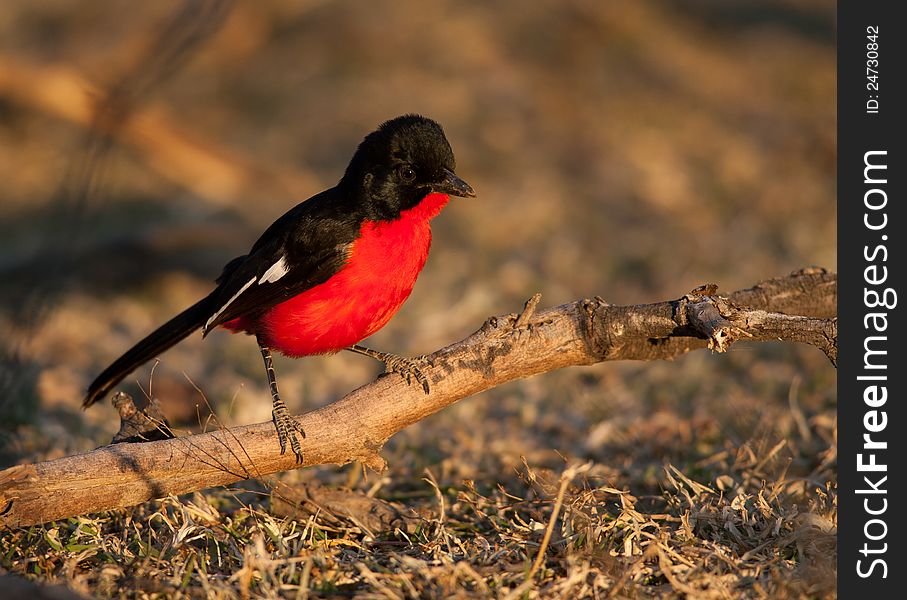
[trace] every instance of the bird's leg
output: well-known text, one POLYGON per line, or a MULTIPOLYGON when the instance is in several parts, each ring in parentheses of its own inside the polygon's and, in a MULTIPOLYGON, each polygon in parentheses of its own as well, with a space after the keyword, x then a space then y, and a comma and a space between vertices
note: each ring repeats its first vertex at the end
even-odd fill
POLYGON ((427 395, 430 391, 430 387, 428 379, 422 372, 419 364, 424 361, 424 357, 412 359, 378 351, 365 347, 357 345, 353 345, 345 349, 356 353, 371 357, 380 361, 385 364, 385 372, 389 373, 394 372, 400 374, 410 385, 414 378, 421 386, 427 395))
POLYGON ((274 370, 270 348, 264 344, 260 337, 256 336, 265 365, 273 404, 272 417, 278 436, 281 449, 281 455, 285 453, 288 438, 292 450, 296 456, 297 463, 301 463, 303 459, 301 446, 296 434, 298 433, 305 439, 305 433, 302 427, 295 418, 291 415, 282 399, 280 398, 274 370))

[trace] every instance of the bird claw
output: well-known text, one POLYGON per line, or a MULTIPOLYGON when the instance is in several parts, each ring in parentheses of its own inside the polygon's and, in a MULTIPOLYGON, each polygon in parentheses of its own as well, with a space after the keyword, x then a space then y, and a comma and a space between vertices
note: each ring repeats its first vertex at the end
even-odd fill
POLYGON ((296 463, 300 465, 303 461, 302 449, 297 433, 305 439, 306 435, 302 427, 295 418, 289 412, 286 407, 282 407, 284 410, 276 409, 272 411, 272 418, 277 432, 281 450, 281 455, 285 454, 288 439, 291 449, 296 457, 296 463))
POLYGON ((423 355, 414 359, 394 355, 390 355, 385 362, 385 373, 396 373, 402 376, 410 386, 414 380, 420 384, 425 394, 430 394, 430 384, 428 378, 421 370, 420 365, 426 362, 427 358, 423 355))

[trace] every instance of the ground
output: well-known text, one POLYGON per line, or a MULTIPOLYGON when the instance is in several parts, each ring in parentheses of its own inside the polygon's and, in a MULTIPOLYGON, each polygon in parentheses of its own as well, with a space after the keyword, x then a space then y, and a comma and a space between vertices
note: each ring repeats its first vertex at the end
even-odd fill
MULTIPOLYGON (((435 221, 432 254, 409 303, 368 345, 415 356, 466 337, 488 317, 515 311, 536 291, 545 307, 597 295, 616 305, 667 300, 711 281, 727 292, 812 264, 835 269, 835 5, 829 1, 805 0, 665 2, 384 2, 236 3, 220 30, 181 63, 153 44, 179 3, 11 1, 0 8, 0 410, 1 466, 65 456, 108 442, 118 426, 110 404, 80 411, 81 393, 95 374, 141 336, 207 292, 225 261, 244 252, 264 227, 295 203, 336 182, 359 139, 386 118, 417 111, 441 121, 458 159, 457 172, 477 189, 478 199, 455 199, 435 221), (85 146, 86 85, 97 91, 121 81, 125 72, 138 117, 118 125, 110 149, 85 146), (84 196, 86 164, 96 175, 84 196)), ((96 597, 325 597, 833 597, 836 553, 836 372, 821 352, 793 344, 741 344, 722 356, 703 351, 664 363, 613 363, 564 370, 512 383, 468 399, 396 435, 383 450, 389 471, 363 473, 361 466, 325 467, 1 534, 0 571, 96 597), (391 503, 412 518, 384 530, 324 512, 288 515, 270 493, 277 486, 323 485, 391 503)), ((246 336, 218 333, 190 338, 124 382, 123 390, 158 397, 180 430, 198 430, 211 409, 225 426, 268 420, 270 403, 256 345, 246 336)), ((375 377, 379 366, 353 354, 276 361, 284 397, 294 412, 320 407, 375 377)))

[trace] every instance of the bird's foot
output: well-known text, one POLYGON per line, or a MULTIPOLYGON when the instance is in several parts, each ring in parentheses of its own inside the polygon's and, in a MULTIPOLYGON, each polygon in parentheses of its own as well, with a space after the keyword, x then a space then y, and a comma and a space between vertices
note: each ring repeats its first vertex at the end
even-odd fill
POLYGON ((427 395, 430 391, 430 384, 426 375, 422 372, 421 365, 425 364, 427 360, 424 355, 414 358, 409 358, 386 353, 384 358, 380 359, 385 365, 385 373, 396 373, 402 376, 408 384, 412 384, 413 380, 420 384, 423 390, 427 395))
POLYGON ((423 355, 416 358, 407 358, 388 353, 378 351, 358 345, 353 345, 346 349, 359 354, 371 357, 384 363, 385 367, 385 373, 396 373, 402 376, 408 384, 412 384, 413 380, 419 383, 426 394, 430 393, 430 386, 428 378, 423 372, 421 367, 427 363, 427 357, 423 355))
POLYGON ((300 465, 303 461, 301 445, 297 436, 297 432, 303 439, 306 437, 303 428, 296 419, 289 412, 286 406, 281 405, 276 407, 272 412, 273 421, 277 432, 281 450, 281 455, 285 454, 288 439, 291 448, 296 457, 296 462, 300 465))

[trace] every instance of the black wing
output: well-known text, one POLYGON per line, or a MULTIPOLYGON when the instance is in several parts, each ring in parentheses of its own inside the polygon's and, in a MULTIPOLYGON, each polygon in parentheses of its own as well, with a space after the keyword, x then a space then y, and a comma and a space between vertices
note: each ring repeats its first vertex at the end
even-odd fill
POLYGON ((327 280, 345 265, 362 220, 338 198, 335 188, 316 196, 295 207, 271 225, 253 246, 249 254, 229 262, 218 280, 219 287, 212 293, 214 309, 203 328, 205 336, 214 327, 240 317, 257 315, 282 302, 327 280))

